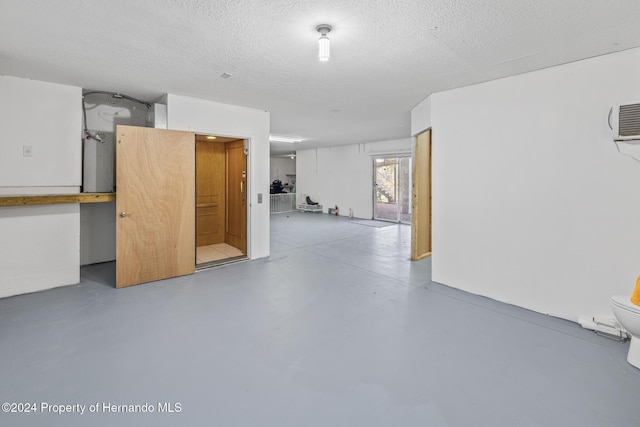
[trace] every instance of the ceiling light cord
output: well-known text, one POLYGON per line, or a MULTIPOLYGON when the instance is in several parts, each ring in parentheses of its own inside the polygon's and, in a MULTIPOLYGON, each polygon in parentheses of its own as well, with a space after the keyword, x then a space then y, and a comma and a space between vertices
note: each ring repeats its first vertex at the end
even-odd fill
POLYGON ((640 159, 639 159, 634 156, 633 155, 622 152, 620 148, 619 142, 614 140, 614 142, 618 152, 623 155, 631 158, 637 162, 639 162, 640 164, 640 159))
POLYGON ((143 105, 148 109, 152 108, 151 107, 151 103, 123 94, 115 92, 103 91, 90 91, 83 94, 82 99, 83 123, 83 128, 84 136, 85 140, 94 140, 101 143, 105 142, 97 133, 93 133, 89 132, 87 125, 87 118, 85 97, 89 95, 98 94, 108 95, 117 100, 126 100, 143 105))

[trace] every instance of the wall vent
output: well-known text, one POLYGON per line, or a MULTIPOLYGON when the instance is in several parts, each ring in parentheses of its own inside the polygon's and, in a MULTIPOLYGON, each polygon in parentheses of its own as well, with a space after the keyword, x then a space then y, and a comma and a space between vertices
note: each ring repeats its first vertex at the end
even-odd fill
POLYGON ((610 128, 614 131, 614 139, 618 141, 631 140, 640 140, 640 103, 634 103, 630 104, 623 104, 613 107, 610 112, 609 119, 610 128))

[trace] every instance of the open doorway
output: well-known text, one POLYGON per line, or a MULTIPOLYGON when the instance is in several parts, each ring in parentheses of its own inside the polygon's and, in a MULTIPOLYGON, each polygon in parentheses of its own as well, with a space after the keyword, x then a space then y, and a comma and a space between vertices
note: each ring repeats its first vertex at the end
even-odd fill
POLYGON ((196 135, 196 268, 203 268, 245 258, 247 257, 247 158, 245 149, 246 141, 242 139, 208 135, 196 135))
POLYGON ((411 212, 412 208, 411 203, 411 173, 412 161, 411 157, 378 157, 374 159, 374 219, 411 224, 411 212))

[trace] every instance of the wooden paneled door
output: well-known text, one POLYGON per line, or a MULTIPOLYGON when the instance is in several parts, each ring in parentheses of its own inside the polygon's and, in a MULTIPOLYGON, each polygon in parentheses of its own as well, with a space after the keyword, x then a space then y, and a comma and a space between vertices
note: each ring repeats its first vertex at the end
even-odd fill
POLYGON ((194 273, 195 269, 195 134, 190 132, 127 126, 117 126, 116 159, 117 163, 116 176, 117 195, 116 205, 116 288, 194 273))
POLYGON ((226 243, 237 248, 246 256, 246 252, 247 209, 246 198, 247 190, 247 157, 244 150, 244 140, 237 140, 225 144, 226 156, 226 168, 227 172, 226 183, 226 212, 225 239, 226 243))
POLYGON ((431 247, 431 131, 430 129, 416 136, 415 157, 413 173, 412 216, 412 237, 411 260, 418 260, 431 255, 432 248, 431 247))

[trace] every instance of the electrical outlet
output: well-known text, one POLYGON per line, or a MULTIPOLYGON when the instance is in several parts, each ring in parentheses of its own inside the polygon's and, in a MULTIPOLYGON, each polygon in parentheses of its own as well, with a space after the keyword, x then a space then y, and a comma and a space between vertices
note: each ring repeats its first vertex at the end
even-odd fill
POLYGON ((258 193, 257 196, 257 203, 260 204, 262 203, 263 195, 262 193, 258 193))
POLYGON ((23 146, 23 157, 32 157, 32 146, 23 146))

